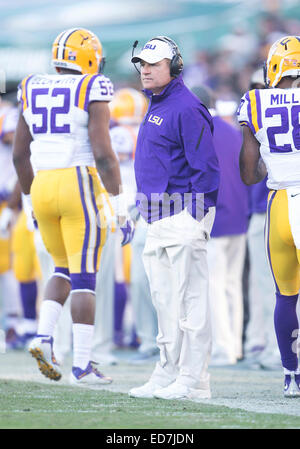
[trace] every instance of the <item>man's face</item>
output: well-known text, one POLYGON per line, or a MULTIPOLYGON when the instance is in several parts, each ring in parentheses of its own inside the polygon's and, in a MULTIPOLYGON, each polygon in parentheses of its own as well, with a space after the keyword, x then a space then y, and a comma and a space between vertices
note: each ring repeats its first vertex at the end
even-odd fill
POLYGON ((155 94, 159 94, 173 78, 170 75, 170 60, 166 58, 158 62, 151 64, 141 60, 140 64, 141 68, 141 78, 142 84, 145 89, 149 89, 151 91, 155 94))

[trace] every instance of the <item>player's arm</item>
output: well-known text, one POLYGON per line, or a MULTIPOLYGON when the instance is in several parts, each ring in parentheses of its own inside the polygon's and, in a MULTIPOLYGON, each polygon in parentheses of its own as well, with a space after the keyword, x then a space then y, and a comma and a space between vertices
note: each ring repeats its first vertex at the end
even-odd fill
POLYGON ((243 142, 239 157, 240 175, 243 182, 247 185, 255 184, 263 180, 267 174, 266 166, 261 158, 259 149, 260 147, 259 143, 248 126, 243 126, 243 142))
POLYGON ((30 145, 32 138, 28 127, 22 114, 20 113, 14 139, 13 150, 13 161, 18 177, 21 187, 22 192, 27 195, 30 193, 30 189, 34 176, 32 166, 30 160, 31 153, 30 152, 30 145))
POLYGON ((19 181, 17 181, 11 194, 7 202, 7 207, 11 209, 18 209, 20 206, 22 202, 21 195, 21 187, 19 181))
POLYGON ((127 217, 128 213, 127 202, 123 195, 123 188, 122 190, 119 162, 112 148, 109 130, 110 113, 107 102, 100 101, 96 101, 89 104, 89 120, 88 127, 89 137, 98 171, 105 188, 109 194, 113 195, 113 207, 118 218, 118 222, 123 235, 121 245, 124 246, 132 240, 134 233, 134 226, 129 217, 127 217))
POLYGON ((96 101, 89 104, 89 119, 88 128, 89 136, 97 168, 104 186, 108 193, 114 196, 119 195, 121 187, 121 178, 119 164, 118 160, 112 148, 109 132, 109 126, 110 114, 108 104, 107 102, 100 101, 96 101))

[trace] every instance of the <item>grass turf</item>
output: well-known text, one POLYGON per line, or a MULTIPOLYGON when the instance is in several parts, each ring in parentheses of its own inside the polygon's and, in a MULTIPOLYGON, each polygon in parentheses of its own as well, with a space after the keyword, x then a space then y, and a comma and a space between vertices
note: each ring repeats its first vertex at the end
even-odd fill
POLYGON ((37 383, 6 380, 1 380, 0 385, 0 429, 7 429, 300 429, 299 417, 280 414, 260 413, 249 412, 239 409, 232 409, 228 407, 212 405, 206 402, 196 403, 189 401, 165 401, 154 399, 139 399, 131 398, 124 394, 100 390, 93 390, 85 388, 77 388, 52 384, 46 385, 37 383))

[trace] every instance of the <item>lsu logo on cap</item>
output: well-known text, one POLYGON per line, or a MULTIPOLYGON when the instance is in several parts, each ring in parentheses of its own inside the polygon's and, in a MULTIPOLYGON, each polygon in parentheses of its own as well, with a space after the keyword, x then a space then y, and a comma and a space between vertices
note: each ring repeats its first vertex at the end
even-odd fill
POLYGON ((143 49, 143 50, 147 49, 154 50, 156 48, 156 44, 154 45, 150 44, 146 44, 143 49))

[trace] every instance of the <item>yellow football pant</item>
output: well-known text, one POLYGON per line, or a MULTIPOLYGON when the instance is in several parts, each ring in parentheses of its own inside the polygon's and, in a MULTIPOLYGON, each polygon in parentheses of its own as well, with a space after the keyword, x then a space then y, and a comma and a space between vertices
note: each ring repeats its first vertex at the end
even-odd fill
POLYGON ((283 295, 290 296, 298 294, 300 287, 300 251, 295 246, 289 221, 288 210, 288 200, 286 190, 269 191, 266 224, 265 231, 266 251, 276 288, 277 292, 283 295))
POLYGON ((63 169, 38 171, 31 188, 31 194, 34 213, 36 217, 41 235, 47 250, 51 254, 56 268, 68 269, 71 276, 72 289, 94 289, 89 283, 92 277, 99 269, 101 251, 106 239, 106 222, 103 210, 103 202, 102 198, 103 190, 96 169, 92 167, 81 166, 63 169))

